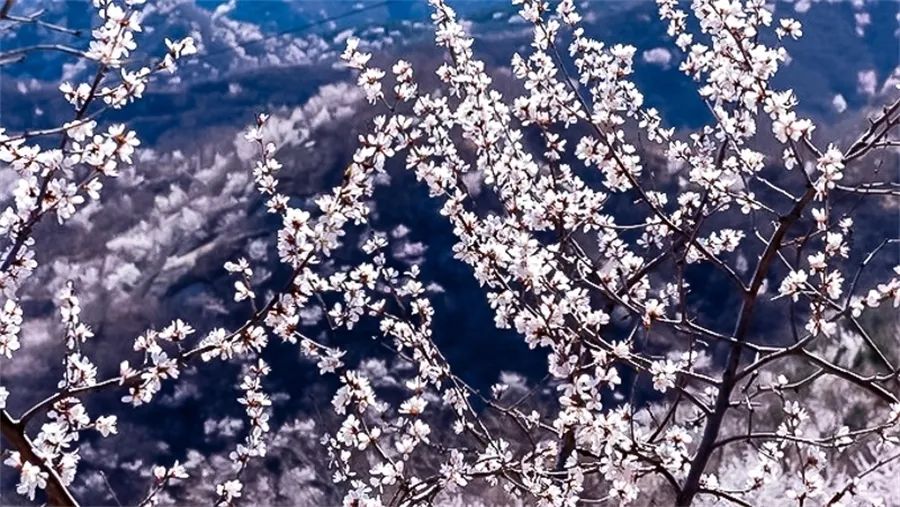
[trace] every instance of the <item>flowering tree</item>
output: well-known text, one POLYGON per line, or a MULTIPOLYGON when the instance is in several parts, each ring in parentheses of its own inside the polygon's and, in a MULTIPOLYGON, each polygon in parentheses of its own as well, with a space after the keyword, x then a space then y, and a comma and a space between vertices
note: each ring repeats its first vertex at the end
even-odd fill
MULTIPOLYGON (((95 392, 120 389, 125 405, 146 405, 191 362, 239 361, 245 364, 240 385, 250 431, 232 453, 233 474, 217 479, 215 504, 232 506, 244 496, 243 473, 267 448, 270 400, 262 386, 270 368, 261 358, 272 335, 298 346, 323 374, 340 383, 331 403, 337 422, 321 443, 346 506, 437 504, 469 491, 498 502, 560 506, 598 503, 713 504, 755 505, 765 496, 800 505, 883 505, 895 487, 885 479, 900 471, 900 401, 897 336, 874 328, 867 316, 884 311, 894 319, 900 300, 900 268, 876 269, 897 262, 898 238, 854 236, 854 217, 863 201, 896 213, 897 181, 872 169, 872 158, 894 156, 900 101, 881 108, 855 140, 822 144, 811 121, 797 116, 794 92, 772 88, 772 79, 788 55, 781 42, 803 35, 796 20, 776 19, 760 0, 695 0, 686 11, 673 0, 657 0, 659 14, 683 56, 680 68, 695 80, 712 120, 694 133, 674 132, 630 80, 635 48, 591 40, 572 1, 517 0, 522 18, 534 27, 530 54, 514 54, 510 65, 523 90, 514 99, 497 92, 463 25, 443 0, 431 0, 436 44, 446 52, 436 89, 426 90, 405 60, 392 65, 393 87, 354 37, 342 56, 371 104, 384 109, 363 137, 339 184, 305 209, 279 190, 279 144, 261 114, 245 136, 259 154, 251 173, 269 212, 280 219, 276 250, 290 274, 275 293, 260 294, 252 263, 241 257, 223 266, 234 278, 234 301, 253 310, 237 329, 218 328, 198 339, 191 324, 179 319, 134 339, 135 358, 122 358, 119 373, 104 376, 81 349, 93 332, 81 319, 77 287, 68 283, 57 298, 66 349, 58 390, 17 417, 4 409, 16 386, 0 387, 6 463, 19 471, 18 492, 33 500, 41 488, 52 505, 76 505, 70 489, 79 465, 78 440, 82 431, 116 434, 116 415, 88 415, 82 400, 95 392), (512 396, 508 384, 481 393, 457 375, 434 341, 433 308, 420 269, 396 266, 385 253, 389 238, 369 225, 375 183, 395 160, 424 184, 456 236, 452 256, 471 267, 500 328, 513 328, 530 347, 546 351, 549 382, 557 394, 512 396), (332 334, 372 325, 390 353, 409 365, 403 384, 384 389, 347 359, 352 355, 304 329, 301 312, 322 307, 332 334), (719 301, 729 327, 711 317, 703 280, 720 280, 732 295, 719 301), (333 253, 358 239, 365 260, 344 267, 329 261, 333 253)), ((124 67, 139 27, 136 2, 94 1, 103 22, 84 57, 98 64, 93 81, 59 88, 76 109, 74 120, 56 129, 0 136, 0 158, 20 176, 0 225, 7 239, 0 281, 4 294, 0 354, 14 361, 24 318, 18 289, 36 266, 33 227, 48 213, 65 222, 130 160, 139 141, 121 124, 98 130, 98 114, 139 99, 150 78, 196 50, 190 39, 170 43, 162 61, 136 71, 124 67), (36 141, 61 136, 55 149, 36 141)), ((141 505, 157 504, 164 489, 189 475, 179 462, 152 469, 152 483, 141 505)))

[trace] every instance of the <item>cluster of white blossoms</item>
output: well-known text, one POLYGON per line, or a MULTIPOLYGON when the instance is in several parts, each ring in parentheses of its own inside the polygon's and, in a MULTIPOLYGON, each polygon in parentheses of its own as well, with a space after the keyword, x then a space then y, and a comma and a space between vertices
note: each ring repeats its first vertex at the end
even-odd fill
POLYGON ((189 477, 186 467, 178 461, 175 461, 172 466, 168 467, 157 465, 152 467, 151 474, 152 482, 147 494, 139 503, 139 507, 154 507, 160 503, 160 493, 168 486, 179 482, 189 477))
POLYGON ((48 476, 47 472, 43 471, 39 466, 35 465, 28 461, 22 461, 20 453, 16 452, 12 452, 3 464, 19 469, 20 478, 16 488, 16 492, 27 497, 31 500, 34 500, 36 489, 46 487, 48 476))
POLYGON ((15 300, 7 299, 0 314, 0 326, 2 326, 2 332, 0 332, 0 353, 8 359, 11 359, 14 352, 18 350, 21 346, 18 336, 23 322, 23 313, 21 307, 17 304, 15 300))
POLYGON ((175 70, 175 60, 197 52, 190 37, 173 45, 160 63, 133 72, 123 66, 135 48, 134 33, 141 30, 139 5, 143 2, 131 0, 122 4, 109 0, 95 0, 94 5, 104 23, 94 31, 87 57, 97 62, 97 70, 92 80, 76 84, 64 82, 59 89, 75 110, 74 119, 61 127, 11 136, 0 129, 0 160, 16 171, 19 178, 13 185, 14 205, 6 207, 0 214, 0 231, 11 243, 4 250, 0 286, 8 300, 15 300, 18 288, 36 267, 31 230, 47 213, 55 213, 60 223, 66 222, 87 200, 99 200, 103 177, 115 177, 123 165, 131 164, 134 150, 140 144, 134 132, 119 123, 97 132, 99 125, 95 118, 107 107, 119 108, 140 97, 153 74, 161 70, 175 70), (63 138, 56 148, 47 149, 44 143, 29 143, 33 139, 38 140, 57 134, 63 138), (101 100, 106 104, 98 108, 95 103, 101 100), (121 74, 116 80, 115 70, 121 74))
MULTIPOLYGON (((330 402, 335 424, 321 440, 345 506, 429 505, 471 488, 493 488, 514 503, 555 506, 642 501, 687 505, 699 499, 746 506, 771 489, 798 505, 879 501, 867 483, 877 470, 897 470, 900 415, 895 342, 876 341, 864 318, 886 305, 900 307, 900 266, 885 280, 862 272, 899 242, 892 237, 873 245, 853 244, 853 212, 835 198, 838 193, 874 200, 897 196, 890 184, 858 184, 867 155, 887 146, 900 119, 900 101, 885 108, 849 148, 817 148, 812 121, 797 116, 795 93, 769 85, 788 53, 780 44, 803 34, 796 19, 775 19, 762 0, 694 0, 687 12, 673 0, 657 0, 659 14, 683 54, 680 69, 695 80, 712 120, 692 134, 669 128, 633 82, 635 47, 591 39, 573 1, 513 0, 534 35, 527 54, 513 54, 510 65, 520 93, 510 98, 497 90, 462 21, 444 0, 430 0, 436 45, 447 53, 434 90, 416 82, 411 64, 401 59, 388 72, 372 66, 364 42, 351 36, 342 57, 370 103, 386 109, 363 135, 338 185, 302 205, 279 189, 279 139, 269 139, 268 116, 260 114, 244 136, 258 151, 251 175, 268 211, 280 224, 274 242, 287 274, 280 287, 264 292, 245 257, 223 265, 234 278, 233 299, 251 312, 237 329, 215 328, 200 338, 184 319, 141 334, 133 344, 142 359, 121 362, 119 374, 103 381, 80 347, 93 333, 82 321, 74 285, 65 285, 58 297, 67 351, 59 391, 15 419, 3 408, 3 430, 15 449, 6 462, 20 471, 19 492, 30 497, 45 488, 52 503, 74 505, 68 488, 78 467, 78 433, 92 427, 105 436, 117 433, 115 416, 88 417, 79 397, 104 389, 127 389, 124 403, 147 404, 194 359, 243 362, 238 402, 246 412, 250 431, 231 455, 235 473, 216 479, 216 504, 232 505, 249 496, 242 476, 253 458, 266 455, 272 399, 263 390, 270 337, 294 345, 338 386, 330 402), (529 347, 546 352, 550 402, 536 407, 504 395, 510 386, 499 385, 486 395, 458 376, 435 343, 434 307, 420 267, 393 265, 386 235, 373 230, 372 210, 376 184, 389 170, 410 171, 437 203, 453 234, 452 256, 470 267, 500 328, 515 330, 529 347), (332 345, 332 334, 372 333, 398 365, 389 382, 351 352, 332 345), (843 406, 814 419, 807 392, 833 378, 865 400, 865 422, 843 406), (333 254, 358 243, 366 260, 341 266, 333 254), (31 442, 26 424, 46 412, 46 421, 31 442), (738 456, 750 464, 746 476, 724 468, 738 456), (769 137, 782 153, 767 155, 753 149, 769 137), (309 325, 303 317, 316 310, 329 329, 309 325), (848 356, 866 362, 855 371, 848 356)), ((103 22, 87 55, 100 64, 94 81, 60 88, 76 110, 76 120, 50 133, 64 134, 59 150, 26 144, 26 136, 0 136, 0 159, 19 174, 11 205, 0 217, 0 229, 9 239, 0 275, 5 302, 0 313, 0 354, 9 359, 20 347, 23 311, 16 301, 18 286, 36 267, 31 227, 51 210, 64 222, 89 198, 98 199, 101 180, 129 164, 140 141, 121 124, 99 133, 90 105, 100 97, 111 108, 139 99, 153 72, 174 69, 176 60, 197 51, 191 40, 167 41, 168 53, 159 64, 133 71, 122 68, 140 28, 135 3, 97 2, 103 22), (121 82, 105 83, 111 69, 120 69, 121 82)), ((165 485, 188 476, 183 464, 153 469, 153 484, 143 504, 156 504, 165 485)), ((2 406, 13 393, 0 387, 2 406)))
POLYGON ((245 395, 237 400, 240 404, 244 405, 250 428, 244 442, 237 445, 236 449, 230 453, 229 457, 233 464, 236 478, 224 482, 216 486, 217 498, 216 505, 233 505, 236 498, 240 497, 242 489, 242 484, 239 479, 251 458, 266 456, 266 444, 263 437, 269 430, 269 408, 272 403, 268 396, 262 389, 262 379, 270 373, 271 369, 262 359, 258 359, 256 364, 250 365, 242 379, 240 386, 245 395))
MULTIPOLYGON (((11 452, 5 463, 19 470, 18 492, 34 500, 35 488, 44 488, 49 479, 62 486, 68 486, 74 480, 80 460, 77 445, 81 432, 93 429, 106 438, 117 433, 117 415, 98 416, 92 420, 83 404, 78 398, 57 394, 45 401, 49 409, 46 414, 46 421, 30 443, 29 448, 11 452)), ((63 377, 58 386, 63 393, 96 384, 97 369, 81 351, 81 345, 94 334, 80 319, 81 308, 73 284, 69 281, 58 294, 59 309, 64 330, 66 351, 63 377)), ((19 424, 25 424, 37 413, 32 410, 23 415, 19 424)))
MULTIPOLYGON (((671 486, 673 500, 686 504, 699 495, 736 503, 773 483, 775 465, 792 470, 787 492, 800 503, 830 493, 813 478, 830 462, 823 449, 879 437, 895 443, 896 425, 891 422, 852 429, 844 425, 833 429, 838 440, 821 436, 822 427, 804 432, 797 400, 786 413, 790 421, 769 432, 725 427, 725 412, 742 410, 737 393, 746 392, 779 360, 802 358, 820 371, 800 385, 833 375, 870 393, 884 407, 897 407, 896 369, 856 321, 841 325, 841 319, 896 296, 897 282, 881 283, 863 299, 846 287, 851 217, 832 218, 831 191, 855 192, 855 187, 840 187, 849 159, 858 159, 897 123, 897 103, 885 109, 861 141, 844 153, 831 144, 824 152, 812 142, 813 122, 797 116, 794 92, 774 90, 769 83, 788 53, 758 35, 774 23, 764 1, 695 0, 688 15, 673 1, 658 1, 660 14, 685 56, 680 69, 700 82, 700 94, 716 121, 685 139, 676 139, 630 80, 634 47, 605 44, 587 37, 573 2, 519 1, 522 17, 535 28, 530 55, 515 54, 510 65, 525 92, 510 99, 492 88, 484 63, 475 58, 471 39, 449 5, 432 0, 437 45, 447 50, 449 60, 436 70, 445 90, 396 94, 393 104, 383 93, 385 72, 367 65, 371 58, 359 40, 350 39, 343 57, 372 102, 382 101, 392 114, 378 118, 366 140, 385 139, 385 158, 401 152, 388 141, 403 139, 406 166, 443 204, 441 211, 453 227, 455 257, 470 265, 478 282, 484 286, 498 326, 515 328, 531 347, 548 347, 548 370, 558 383, 560 411, 548 421, 499 407, 498 412, 522 425, 535 447, 521 449, 473 435, 470 445, 500 453, 489 459, 470 448, 449 451, 439 487, 465 486, 478 476, 518 497, 530 497, 545 505, 564 505, 587 499, 584 483, 605 484, 608 497, 624 503, 638 498, 652 475, 671 486), (732 334, 713 330, 688 301, 693 290, 684 273, 690 263, 709 266, 737 289, 740 301, 732 334), (768 282, 778 275, 792 315, 808 320, 792 345, 784 346, 752 329, 755 308, 768 282), (759 470, 748 484, 732 488, 706 468, 712 456, 726 446, 763 439, 759 470), (824 357, 814 347, 843 330, 866 336, 863 342, 885 361, 880 373, 863 377, 840 365, 840 356, 824 357), (663 405, 667 417, 642 417, 641 408, 603 395, 620 384, 619 368, 648 376, 659 393, 678 392, 663 405), (654 182, 631 138, 637 129, 676 162, 687 183, 673 193, 670 185, 654 182), (644 219, 622 224, 604 208, 620 193, 632 194, 644 219), (771 136, 786 147, 783 161, 748 147, 760 135, 761 113, 772 126, 771 136), (782 162, 789 168, 810 163, 817 172, 798 175, 800 193, 763 171, 782 162), (490 211, 474 203, 464 182, 474 171, 497 200, 490 211), (668 339, 668 349, 685 351, 679 360, 659 358, 644 343, 652 336, 668 339), (599 189, 567 163, 573 156, 604 176, 599 189), (636 319, 629 333, 610 325, 616 309, 636 319), (726 365, 712 367, 700 360, 718 348, 728 351, 726 365), (747 261, 734 258, 742 248, 758 258, 747 280, 747 261), (794 225, 810 215, 817 225, 807 237, 794 225), (571 35, 566 62, 561 40, 566 29, 571 35), (715 214, 729 218, 731 227, 716 226, 715 214), (700 33, 689 33, 689 19, 699 22, 700 33), (796 459, 784 450, 789 447, 803 447, 796 459), (566 131, 592 133, 567 140, 566 131)), ((333 405, 345 421, 331 445, 338 479, 374 474, 379 481, 354 482, 346 504, 378 505, 429 498, 409 495, 410 468, 382 462, 365 472, 348 466, 359 451, 392 459, 384 430, 361 417, 383 404, 368 381, 348 371, 333 405), (397 481, 399 485, 386 497, 380 488, 397 481)), ((352 326, 363 314, 367 299, 352 285, 329 317, 339 326, 352 326)), ((800 37, 803 29, 795 19, 782 19, 773 30, 779 39, 800 37)), ((412 73, 401 60, 395 89, 410 87, 412 73)), ((408 400, 395 409, 378 408, 379 414, 414 410, 425 406, 408 400)), ((308 346, 312 356, 322 357, 325 346, 308 346)), ((865 254, 871 257, 894 239, 865 254)), ((756 398, 746 408, 752 418, 756 398)))
MULTIPOLYGON (((92 31, 85 57, 96 64, 96 71, 90 80, 75 84, 66 81, 58 88, 74 111, 74 118, 60 127, 11 135, 0 129, 0 161, 16 173, 9 203, 0 214, 0 232, 6 241, 0 266, 0 284, 4 298, 0 320, 0 354, 10 361, 21 345, 19 335, 24 316, 19 303, 19 289, 36 268, 33 229, 47 214, 55 214, 60 224, 67 222, 88 200, 99 201, 104 178, 117 176, 122 168, 131 165, 135 149, 141 144, 134 132, 119 123, 100 128, 99 115, 108 108, 118 109, 140 98, 152 76, 162 70, 175 71, 177 59, 197 53, 192 40, 187 38, 170 45, 169 51, 159 63, 133 70, 126 67, 136 48, 135 34, 141 31, 141 0, 94 0, 93 6, 102 23, 92 31), (55 136, 61 140, 52 148, 44 141, 55 136)), ((94 334, 80 318, 81 309, 73 285, 70 281, 58 293, 58 305, 64 332, 65 353, 60 390, 15 420, 5 412, 10 389, 0 386, 3 397, 3 432, 17 450, 9 455, 5 463, 20 470, 18 492, 33 499, 36 489, 47 488, 52 503, 67 503, 73 500, 67 488, 74 478, 80 459, 77 447, 80 432, 93 428, 105 437, 116 433, 116 415, 89 417, 77 394, 96 389, 98 370, 80 346, 94 334), (40 416, 47 417, 37 434, 29 437, 25 432, 27 425, 40 416)), ((140 384, 129 397, 136 403, 146 401, 160 379, 178 375, 175 364, 149 342, 142 349, 154 366, 153 372, 143 372, 140 384)), ((126 361, 123 365, 123 380, 131 374, 126 361)))
MULTIPOLYGON (((346 500, 364 502, 381 496, 388 489, 403 485, 411 496, 425 498, 434 493, 436 480, 426 481, 406 476, 405 465, 423 445, 429 442, 430 426, 421 419, 431 399, 443 392, 446 400, 454 400, 455 412, 472 414, 463 388, 450 378, 446 362, 431 341, 431 317, 433 312, 416 268, 402 272, 386 265, 384 252, 387 242, 383 235, 375 234, 361 246, 371 261, 329 273, 312 268, 322 265, 340 244, 339 240, 350 220, 363 224, 370 210, 365 201, 372 192, 372 175, 383 170, 385 158, 407 143, 398 124, 384 126, 390 131, 362 137, 352 165, 345 171, 341 186, 315 200, 318 214, 291 207, 288 198, 278 193, 274 174, 281 165, 274 157, 278 147, 264 140, 266 116, 261 116, 245 137, 259 146, 259 158, 252 173, 262 194, 269 197, 269 211, 283 216, 283 225, 278 234, 278 250, 282 261, 293 270, 287 287, 256 312, 282 341, 299 344, 302 352, 316 363, 321 373, 337 373, 341 386, 332 401, 335 412, 345 418, 337 431, 324 439, 335 467, 334 480, 351 484, 346 500), (387 407, 376 397, 372 382, 363 372, 345 369, 344 351, 324 344, 304 334, 300 322, 300 311, 311 305, 326 305, 324 312, 332 329, 353 329, 365 317, 377 319, 380 331, 392 339, 392 348, 418 366, 417 374, 404 383, 409 394, 396 410, 386 413, 387 407), (366 473, 356 473, 351 466, 358 457, 374 449, 378 451, 378 462, 366 473)), ((243 487, 238 477, 219 486, 220 499, 227 502, 239 496, 243 487)), ((251 272, 248 266, 239 261, 226 264, 226 269, 242 277, 240 284, 247 285, 251 272)), ((225 340, 209 342, 213 356, 228 346, 225 340)), ((236 284, 236 300, 243 290, 236 284)))

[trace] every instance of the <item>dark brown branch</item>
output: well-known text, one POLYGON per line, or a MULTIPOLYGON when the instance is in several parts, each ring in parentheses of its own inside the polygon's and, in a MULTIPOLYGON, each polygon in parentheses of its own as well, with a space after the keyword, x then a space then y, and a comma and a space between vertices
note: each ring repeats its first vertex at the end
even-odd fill
POLYGON ((63 484, 61 479, 54 469, 36 454, 32 443, 26 434, 24 426, 21 422, 13 419, 5 409, 0 414, 0 431, 3 437, 14 449, 20 453, 22 461, 26 461, 41 468, 48 475, 46 489, 48 504, 54 506, 78 506, 77 502, 68 489, 63 484))
POLYGON ((796 203, 790 212, 781 219, 778 227, 772 236, 756 267, 749 289, 745 293, 734 335, 737 341, 731 347, 712 414, 707 420, 703 435, 681 492, 676 501, 678 506, 689 506, 700 489, 700 479, 714 450, 717 437, 729 406, 731 393, 738 380, 737 376, 743 350, 743 343, 749 330, 760 289, 789 229, 800 217, 803 210, 816 194, 811 186, 796 203))

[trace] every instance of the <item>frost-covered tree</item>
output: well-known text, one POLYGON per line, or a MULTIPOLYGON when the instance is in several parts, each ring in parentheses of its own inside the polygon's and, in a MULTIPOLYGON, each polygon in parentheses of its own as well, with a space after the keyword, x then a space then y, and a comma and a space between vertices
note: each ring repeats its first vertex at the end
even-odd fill
MULTIPOLYGON (((79 468, 80 433, 117 434, 117 415, 88 414, 83 400, 101 391, 119 391, 125 409, 154 402, 164 384, 183 382, 185 369, 196 366, 201 375, 228 361, 243 364, 239 386, 246 430, 228 457, 194 457, 148 470, 151 484, 141 503, 267 503, 265 468, 248 473, 270 451, 296 463, 294 484, 330 483, 293 492, 295 503, 341 501, 348 506, 457 504, 569 506, 599 504, 886 505, 900 493, 900 385, 896 309, 900 304, 899 239, 858 218, 897 213, 898 175, 875 165, 895 164, 900 107, 896 90, 853 139, 819 139, 814 122, 798 115, 796 94, 771 83, 803 27, 794 19, 775 19, 762 0, 695 0, 688 6, 657 0, 659 14, 680 53, 680 69, 693 79, 712 121, 690 133, 670 128, 632 82, 634 47, 592 40, 573 1, 516 0, 534 33, 527 54, 513 54, 510 69, 521 85, 517 97, 498 92, 463 23, 443 0, 430 1, 436 42, 446 55, 434 85, 417 82, 409 62, 397 61, 386 76, 359 39, 349 38, 342 57, 377 114, 336 187, 303 204, 279 186, 281 148, 306 136, 272 126, 270 117, 261 113, 244 137, 256 160, 249 173, 267 210, 281 225, 273 241, 287 274, 274 290, 261 290, 260 267, 243 257, 222 266, 233 278, 235 308, 251 309, 244 324, 199 335, 187 316, 141 333, 116 372, 101 372, 83 348, 94 334, 81 315, 78 285, 66 283, 56 297, 65 349, 57 391, 18 415, 5 410, 18 386, 0 386, 5 463, 17 471, 19 494, 55 505, 77 505, 71 486, 79 468), (387 183, 389 192, 406 192, 386 176, 390 170, 411 172, 435 201, 454 234, 452 253, 481 286, 498 328, 514 330, 528 346, 546 352, 548 377, 540 383, 509 375, 486 393, 466 383, 437 345, 427 279, 417 265, 402 265, 389 255, 391 236, 376 230, 371 212, 376 183, 387 183), (272 337, 295 345, 336 387, 318 442, 309 442, 314 425, 298 421, 270 431, 271 399, 264 386, 271 369, 262 357, 272 337), (361 360, 334 335, 373 334, 396 366, 388 373, 380 359, 361 360), (333 263, 335 252, 359 248, 359 262, 333 263), (329 331, 316 333, 304 317, 318 311, 329 331)), ((94 0, 102 22, 86 51, 62 47, 97 65, 93 80, 59 87, 76 111, 72 121, 49 130, 1 133, 0 158, 17 177, 0 220, 6 241, 0 275, 4 298, 0 320, 0 361, 14 361, 24 337, 20 287, 37 267, 35 225, 50 214, 65 223, 127 165, 140 142, 124 125, 101 126, 101 112, 138 100, 155 73, 175 70, 176 60, 197 51, 191 38, 168 43, 168 54, 148 67, 129 68, 141 2, 94 0)), ((137 231, 175 228, 171 220, 137 225, 137 231)), ((8 22, 36 22, 2 13, 8 22)))

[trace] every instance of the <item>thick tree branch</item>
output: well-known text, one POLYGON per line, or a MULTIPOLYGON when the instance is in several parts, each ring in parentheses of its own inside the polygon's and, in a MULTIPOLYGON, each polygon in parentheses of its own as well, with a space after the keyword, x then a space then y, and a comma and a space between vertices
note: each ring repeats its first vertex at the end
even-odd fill
POLYGON ((19 421, 13 419, 5 409, 0 414, 0 429, 3 437, 14 449, 20 453, 22 461, 26 461, 38 466, 48 475, 46 489, 48 504, 52 506, 78 506, 77 502, 54 469, 36 454, 32 443, 25 432, 24 425, 19 421))

